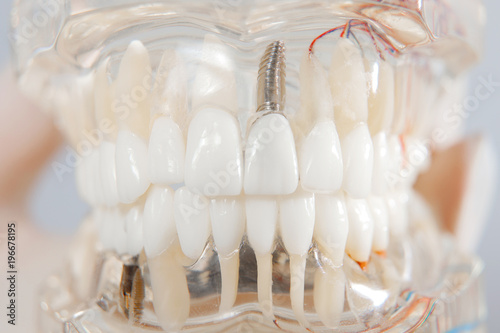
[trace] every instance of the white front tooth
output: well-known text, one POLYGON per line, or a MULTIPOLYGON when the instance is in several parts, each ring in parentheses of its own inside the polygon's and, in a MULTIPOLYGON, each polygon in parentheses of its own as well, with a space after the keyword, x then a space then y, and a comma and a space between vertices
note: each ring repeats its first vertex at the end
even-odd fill
POLYGON ((374 252, 383 253, 386 251, 389 243, 389 220, 387 204, 385 198, 379 197, 370 197, 368 200, 371 210, 372 215, 374 222, 373 241, 372 245, 372 249, 374 252))
POLYGON ((311 245, 314 228, 315 216, 315 206, 314 194, 300 190, 292 195, 284 197, 280 202, 280 226, 281 236, 286 249, 290 256, 290 271, 291 281, 290 296, 293 310, 297 319, 302 326, 307 327, 310 325, 305 317, 304 308, 304 278, 307 254, 311 245))
POLYGON ((389 152, 389 148, 386 134, 385 132, 381 132, 373 137, 373 149, 374 153, 373 158, 373 167, 372 190, 372 194, 377 195, 383 195, 387 192, 388 188, 388 181, 390 169, 391 158, 389 152))
POLYGON ((360 263, 366 263, 369 259, 373 241, 374 223, 367 201, 364 199, 354 199, 347 197, 346 200, 349 222, 349 232, 346 245, 346 251, 352 259, 360 263))
POLYGON ((330 328, 337 328, 340 323, 340 319, 344 309, 345 287, 345 276, 343 271, 341 268, 333 269, 327 266, 322 269, 317 269, 315 274, 314 285, 314 305, 317 313, 324 325, 330 328))
POLYGON ((171 246, 177 238, 177 233, 174 218, 174 191, 169 187, 155 186, 150 187, 144 208, 144 246, 145 252, 148 258, 152 258, 159 255, 171 246))
POLYGON ((180 244, 184 254, 191 259, 196 260, 201 256, 205 247, 211 231, 210 225, 209 208, 209 203, 207 199, 201 195, 192 193, 187 187, 182 187, 175 192, 174 201, 174 216, 180 244))
POLYGON ((118 204, 118 200, 117 183, 116 177, 115 158, 116 147, 115 143, 107 141, 103 141, 100 147, 100 166, 99 164, 103 195, 106 206, 112 207, 118 204))
POLYGON ((371 187, 373 170, 373 143, 367 125, 363 123, 355 127, 341 140, 342 154, 344 170, 342 187, 352 198, 366 198, 371 191, 371 187))
POLYGON ((330 85, 334 104, 336 125, 339 131, 350 130, 357 122, 366 122, 368 118, 368 92, 366 79, 364 65, 360 49, 353 42, 346 38, 340 38, 337 43, 334 50, 330 69, 330 85))
POLYGON ((278 207, 275 198, 247 196, 246 201, 247 235, 250 244, 256 255, 258 272, 258 299, 264 316, 268 319, 274 319, 273 311, 272 292, 272 254, 275 243, 276 229, 278 217, 278 207))
POLYGON ((342 183, 343 173, 343 164, 340 143, 335 125, 332 121, 324 121, 316 124, 312 130, 302 143, 299 157, 301 182, 303 189, 318 192, 334 192, 340 189, 342 183))
POLYGON ((151 285, 153 293, 153 304, 155 313, 163 329, 168 332, 178 332, 184 325, 189 316, 190 308, 190 298, 185 269, 175 258, 175 251, 168 250, 162 252, 155 257, 148 257, 148 263, 151 279, 151 285))
POLYGON ((114 248, 116 252, 120 255, 127 253, 127 234, 125 228, 125 223, 126 223, 124 214, 118 209, 113 210, 113 228, 115 237, 114 240, 114 248))
POLYGON ((204 109, 196 114, 189 127, 186 151, 185 168, 185 181, 190 190, 202 193, 207 196, 231 196, 240 194, 242 187, 242 172, 243 165, 239 124, 233 116, 224 111, 213 109, 204 109))
POLYGON ((409 223, 408 208, 408 195, 397 191, 396 191, 388 195, 387 199, 387 203, 389 220, 389 230, 391 237, 399 238, 403 236, 406 232, 409 223))
POLYGON ((332 263, 335 267, 339 267, 343 265, 343 260, 349 229, 349 224, 344 195, 342 193, 333 195, 327 195, 315 194, 315 200, 316 220, 315 225, 314 236, 321 251, 332 263))
POLYGON ((148 173, 150 181, 155 184, 167 185, 181 183, 184 178, 184 167, 185 145, 184 138, 181 130, 177 124, 168 116, 162 116, 154 121, 149 140, 148 155, 148 173))
POLYGON ((390 129, 391 123, 394 117, 395 90, 394 75, 393 67, 385 61, 377 61, 370 65, 365 61, 369 78, 369 90, 368 107, 369 111, 368 116, 368 124, 371 134, 374 135, 382 131, 387 131, 390 129))
POLYGON ((148 160, 147 146, 143 139, 131 131, 126 130, 122 130, 118 132, 115 155, 117 188, 118 195, 120 202, 128 204, 136 201, 140 196, 146 192, 150 184, 147 174, 147 158, 148 160))
POLYGON ((219 311, 223 313, 230 311, 233 306, 236 299, 238 287, 239 267, 239 248, 245 229, 245 212, 244 205, 240 198, 221 198, 211 200, 210 211, 213 237, 219 258, 221 271, 222 288, 221 293, 221 301, 219 311))
POLYGON ((136 205, 129 210, 125 218, 125 229, 127 237, 127 252, 132 256, 136 256, 141 252, 144 245, 143 238, 143 210, 144 210, 142 206, 136 205))
POLYGON ((257 119, 251 128, 248 136, 245 153, 245 175, 244 188, 246 194, 255 195, 284 195, 293 193, 296 189, 298 185, 298 166, 294 138, 288 121, 283 115, 277 114, 270 114, 257 119))

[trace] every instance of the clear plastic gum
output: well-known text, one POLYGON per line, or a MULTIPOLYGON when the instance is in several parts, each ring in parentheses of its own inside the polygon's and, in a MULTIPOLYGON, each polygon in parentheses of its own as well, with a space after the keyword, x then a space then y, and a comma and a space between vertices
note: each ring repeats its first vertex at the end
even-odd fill
MULTIPOLYGON (((44 2, 16 2, 12 14, 12 40, 21 88, 54 115, 63 133, 83 161, 92 160, 92 153, 83 152, 88 141, 92 151, 99 151, 102 142, 93 143, 85 133, 100 133, 100 141, 116 142, 119 130, 126 128, 147 140, 154 121, 169 113, 186 137, 190 123, 202 107, 221 108, 236 118, 244 146, 253 125, 267 114, 279 114, 289 121, 297 145, 310 132, 319 116, 310 114, 308 105, 318 99, 314 85, 301 84, 304 68, 332 73, 332 55, 339 44, 347 38, 363 57, 369 98, 376 99, 383 91, 380 67, 389 66, 393 73, 394 112, 388 125, 378 125, 371 119, 370 106, 367 122, 372 136, 383 130, 399 144, 401 161, 386 179, 388 188, 381 197, 404 209, 392 214, 387 229, 389 239, 383 250, 371 252, 368 262, 356 261, 348 250, 341 266, 329 257, 316 229, 307 252, 301 258, 306 261, 305 270, 292 270, 289 243, 283 239, 283 225, 277 228, 272 255, 272 303, 258 301, 258 262, 246 231, 233 254, 239 257, 236 299, 229 309, 220 312, 223 283, 219 250, 211 233, 200 256, 194 260, 185 254, 177 238, 162 253, 149 257, 144 249, 132 250, 133 234, 143 234, 141 223, 127 229, 126 215, 135 210, 141 214, 153 184, 134 200, 109 205, 99 190, 84 188, 81 192, 94 209, 83 223, 67 264, 48 280, 41 297, 40 331, 91 332, 145 332, 163 330, 190 332, 414 332, 482 331, 486 313, 482 288, 482 262, 457 251, 452 238, 439 229, 439 223, 412 187, 417 175, 430 164, 430 150, 441 144, 442 112, 460 96, 465 71, 479 59, 483 9, 478 1, 357 1, 165 1, 151 2, 127 1, 73 1, 55 0, 44 2), (150 55, 150 74, 135 93, 148 93, 149 112, 133 116, 134 121, 113 119, 116 130, 103 130, 97 103, 102 86, 97 85, 96 76, 105 73, 107 93, 114 94, 118 86, 127 86, 119 82, 120 64, 130 44, 139 40, 150 55), (172 103, 159 93, 155 82, 161 84, 164 52, 168 50, 183 62, 182 77, 166 87, 186 86, 185 112, 171 111, 172 103), (161 266, 171 275, 164 279, 170 296, 185 288, 189 298, 178 296, 180 309, 187 305, 187 318, 175 317, 165 324, 155 310, 161 296, 153 290, 151 268, 161 266), (276 81, 261 83, 259 75, 271 75, 263 65, 268 47, 279 40, 284 46, 283 67, 271 69, 276 81), (203 65, 211 68, 211 74, 229 80, 227 101, 208 96, 218 79, 207 78, 208 86, 201 90, 197 75, 203 65), (112 211, 122 218, 122 230, 111 230, 113 240, 106 239, 112 211), (304 318, 300 318, 295 299, 301 299, 304 318), (345 303, 335 314, 335 300, 345 303), (303 64, 313 58, 317 67, 303 64), (280 74, 279 90, 275 85, 280 74), (341 280, 340 289, 333 285, 341 280)), ((331 110, 342 142, 353 119, 339 117, 331 110)), ((92 167, 83 176, 77 165, 75 176, 93 180, 92 167)), ((111 96, 115 111, 129 104, 111 96)), ((285 200, 289 194, 273 195, 277 203, 285 200)), ((175 190, 185 185, 182 181, 168 184, 175 190)), ((307 189, 312 198, 327 194, 307 189)), ((219 197, 203 194, 211 201, 219 197)), ((133 103, 142 103, 140 95, 133 103)))

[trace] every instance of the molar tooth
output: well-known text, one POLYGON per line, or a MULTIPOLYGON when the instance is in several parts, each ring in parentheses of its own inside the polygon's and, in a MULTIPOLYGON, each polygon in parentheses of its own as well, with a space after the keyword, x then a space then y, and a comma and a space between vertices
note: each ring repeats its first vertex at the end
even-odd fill
POLYGON ((297 319, 302 326, 306 327, 311 326, 305 317, 304 308, 304 278, 307 254, 311 244, 314 228, 315 217, 314 200, 314 194, 300 190, 292 195, 282 198, 280 202, 280 226, 281 236, 286 249, 290 256, 290 271, 291 281, 290 296, 293 310, 297 319))
POLYGON ((372 194, 377 195, 383 195, 387 192, 388 188, 388 175, 390 168, 391 158, 389 152, 389 146, 385 132, 380 132, 373 137, 373 152, 374 150, 373 162, 372 194))
POLYGON ((344 191, 354 198, 362 198, 367 197, 371 190, 372 177, 373 173, 373 143, 367 126, 364 122, 354 127, 341 141, 342 152, 344 169, 343 184, 342 184, 344 191))
POLYGON ((185 147, 184 138, 181 130, 177 124, 168 116, 162 116, 155 120, 151 131, 148 150, 148 164, 149 178, 152 183, 166 185, 182 183, 184 176, 184 165, 185 147))
POLYGON ((355 199, 348 197, 346 199, 347 208, 349 219, 349 232, 346 245, 346 251, 352 259, 360 263, 367 263, 369 259, 373 241, 374 223, 367 201, 364 199, 355 199))
POLYGON ((211 232, 210 226, 209 207, 209 203, 207 199, 201 195, 193 193, 186 187, 182 187, 175 192, 174 199, 174 214, 175 222, 181 247, 184 254, 191 259, 196 260, 201 256, 211 232))
POLYGON ((189 127, 185 163, 185 181, 190 190, 199 192, 208 196, 231 196, 240 194, 242 187, 242 164, 241 137, 238 123, 232 115, 224 111, 209 108, 202 110, 196 114, 189 127))
POLYGON ((373 196, 368 199, 368 203, 371 209, 372 216, 374 221, 372 251, 380 253, 384 253, 387 249, 389 241, 389 220, 387 204, 385 199, 380 197, 375 197, 373 196))
POLYGON ((109 207, 112 207, 118 204, 118 197, 116 177, 115 158, 116 147, 115 143, 107 141, 103 141, 100 147, 100 166, 99 164, 103 195, 105 204, 109 207))
POLYGON ((220 310, 221 314, 230 311, 236 299, 238 286, 239 266, 239 248, 245 229, 245 213, 244 206, 240 198, 220 198, 211 200, 210 212, 213 236, 220 262, 222 283, 220 310))
POLYGON ((278 216, 278 207, 275 198, 269 197, 259 197, 247 196, 246 201, 247 236, 257 258, 258 278, 258 297, 262 312, 265 318, 274 320, 272 297, 272 253, 274 246, 278 216))
POLYGON ((131 208, 126 215, 125 220, 125 230, 127 237, 127 250, 129 255, 134 256, 138 255, 142 250, 144 242, 143 241, 143 206, 137 205, 131 208))
POLYGON ((345 199, 342 192, 334 195, 326 195, 316 194, 315 199, 316 221, 315 225, 314 236, 322 253, 330 260, 335 267, 342 266, 349 228, 349 224, 345 199))
POLYGON ((154 185, 149 190, 144 209, 144 246, 145 252, 148 258, 156 257, 169 248, 177 240, 177 233, 174 218, 174 192, 170 187, 166 187, 154 185))
POLYGON ((333 329, 338 327, 340 323, 340 318, 343 312, 344 307, 345 289, 345 276, 343 271, 340 267, 335 269, 327 266, 316 270, 314 282, 314 305, 319 317, 325 326, 333 329))

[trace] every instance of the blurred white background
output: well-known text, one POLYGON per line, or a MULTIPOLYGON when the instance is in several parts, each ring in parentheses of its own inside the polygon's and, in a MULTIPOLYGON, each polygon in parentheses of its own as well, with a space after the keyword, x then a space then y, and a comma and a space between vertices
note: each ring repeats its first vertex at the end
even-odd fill
MULTIPOLYGON (((72 176, 66 174, 64 181, 60 183, 49 165, 42 172, 29 199, 29 209, 34 221, 40 226, 60 234, 70 234, 76 230, 78 223, 89 209, 78 197, 72 176)), ((496 315, 500 308, 500 261, 498 257, 500 253, 500 192, 498 190, 483 238, 478 250, 479 255, 483 258, 486 264, 486 279, 489 314, 488 324, 490 332, 500 332, 500 316, 496 315)), ((492 73, 494 81, 500 82, 500 0, 484 0, 487 9, 488 21, 486 32, 485 54, 483 60, 471 73, 471 88, 476 85, 480 76, 487 77, 492 73)), ((488 136, 500 157, 500 90, 487 100, 483 101, 478 111, 474 112, 468 119, 468 132, 483 132, 488 136)), ((11 0, 0 0, 0 66, 4 67, 9 61, 10 53, 7 37, 11 0)), ((53 158, 62 161, 65 155, 63 149, 53 158)), ((500 188, 500 180, 497 188, 500 188)))

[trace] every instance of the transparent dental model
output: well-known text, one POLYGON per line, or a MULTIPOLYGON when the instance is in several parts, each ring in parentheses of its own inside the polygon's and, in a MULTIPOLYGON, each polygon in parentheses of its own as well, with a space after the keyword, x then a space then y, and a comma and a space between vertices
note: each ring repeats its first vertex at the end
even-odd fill
POLYGON ((436 133, 450 127, 442 122, 445 109, 460 97, 464 74, 480 55, 481 7, 477 1, 259 1, 85 1, 17 2, 12 15, 12 33, 20 87, 52 113, 78 157, 76 165, 61 166, 61 171, 73 168, 81 196, 92 208, 65 266, 48 280, 41 297, 40 331, 48 332, 361 332, 429 332, 482 331, 485 317, 480 261, 458 250, 453 238, 442 230, 427 202, 412 188, 419 174, 430 165, 432 150, 442 144, 436 133))

